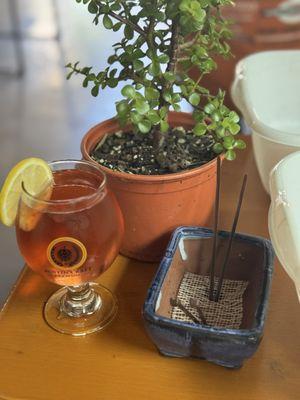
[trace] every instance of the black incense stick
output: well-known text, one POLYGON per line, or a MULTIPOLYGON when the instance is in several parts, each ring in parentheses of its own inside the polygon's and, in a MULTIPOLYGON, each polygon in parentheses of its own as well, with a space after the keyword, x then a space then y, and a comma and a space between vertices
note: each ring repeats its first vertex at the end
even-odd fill
POLYGON ((219 212, 220 196, 220 165, 221 167, 220 157, 217 157, 217 165, 216 188, 215 200, 214 211, 214 219, 213 238, 212 255, 211 259, 210 272, 210 281, 209 298, 212 302, 214 298, 214 278, 215 274, 216 254, 217 247, 218 227, 219 212))
POLYGON ((240 193, 237 207, 232 227, 230 235, 229 242, 224 262, 222 267, 221 274, 219 279, 218 284, 216 295, 214 300, 219 301, 221 290, 225 272, 228 262, 232 246, 233 239, 238 221, 240 213, 242 203, 245 190, 247 181, 247 175, 244 175, 244 177, 240 193))
POLYGON ((205 317, 201 308, 199 300, 193 299, 195 298, 190 298, 190 306, 196 309, 198 313, 199 318, 202 320, 203 324, 207 325, 207 321, 205 317))
POLYGON ((200 324, 201 322, 184 306, 180 300, 176 299, 170 298, 170 305, 173 307, 177 307, 181 309, 181 311, 183 311, 185 315, 189 317, 195 323, 200 324))

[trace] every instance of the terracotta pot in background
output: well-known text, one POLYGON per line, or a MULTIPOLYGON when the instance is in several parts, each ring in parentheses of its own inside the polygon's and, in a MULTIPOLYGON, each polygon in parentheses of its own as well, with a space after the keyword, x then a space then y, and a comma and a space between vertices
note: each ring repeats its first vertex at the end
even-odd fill
MULTIPOLYGON (((208 163, 200 167, 182 172, 163 175, 136 175, 113 171, 105 167, 102 167, 107 176, 110 187, 116 195, 123 213, 125 222, 125 232, 124 241, 120 253, 130 257, 145 261, 159 261, 169 240, 171 232, 180 225, 193 225, 206 226, 213 208, 215 192, 216 164, 216 158, 208 163)), ((94 162, 90 156, 91 152, 105 134, 111 134, 120 129, 117 120, 109 119, 95 126, 87 132, 82 141, 81 150, 84 158, 94 162)), ((171 112, 169 118, 170 126, 183 126, 187 128, 193 127, 194 121, 190 114, 171 112)))

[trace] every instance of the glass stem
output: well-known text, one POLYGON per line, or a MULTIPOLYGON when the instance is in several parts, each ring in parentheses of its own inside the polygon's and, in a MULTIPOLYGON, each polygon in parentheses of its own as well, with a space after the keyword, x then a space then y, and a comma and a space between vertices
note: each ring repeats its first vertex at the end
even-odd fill
POLYGON ((92 314, 100 308, 102 303, 100 296, 93 290, 89 283, 85 283, 80 285, 67 287, 67 292, 62 298, 60 304, 60 311, 62 315, 66 315, 72 317, 81 317, 92 314))

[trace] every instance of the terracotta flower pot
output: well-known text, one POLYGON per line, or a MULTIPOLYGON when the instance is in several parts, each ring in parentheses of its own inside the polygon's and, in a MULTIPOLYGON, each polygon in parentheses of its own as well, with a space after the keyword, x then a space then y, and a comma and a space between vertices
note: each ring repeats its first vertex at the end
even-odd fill
MULTIPOLYGON (((118 200, 124 216, 125 224, 125 233, 121 253, 125 255, 139 260, 155 262, 160 260, 166 247, 172 231, 180 225, 195 225, 206 226, 213 208, 215 192, 216 166, 216 158, 200 167, 182 172, 163 175, 136 175, 113 171, 105 167, 102 167, 108 178, 108 182, 118 200)), ((90 129, 82 140, 81 149, 84 159, 93 161, 90 156, 91 152, 105 134, 111 134, 120 129, 117 120, 111 119, 99 124, 90 129)), ((194 121, 190 114, 171 112, 169 118, 170 126, 183 126, 187 128, 193 127, 194 121)))

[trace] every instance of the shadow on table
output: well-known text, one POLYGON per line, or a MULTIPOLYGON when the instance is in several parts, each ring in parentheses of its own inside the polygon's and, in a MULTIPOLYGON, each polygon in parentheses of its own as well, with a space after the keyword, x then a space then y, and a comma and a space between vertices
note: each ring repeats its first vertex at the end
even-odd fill
POLYGON ((119 305, 119 310, 116 318, 111 327, 107 327, 107 333, 114 336, 114 341, 123 342, 127 346, 137 347, 154 351, 156 351, 145 330, 143 321, 142 312, 143 304, 146 298, 148 289, 157 270, 159 264, 144 263, 128 258, 123 258, 122 269, 121 267, 116 286, 112 289, 118 297, 119 305))

